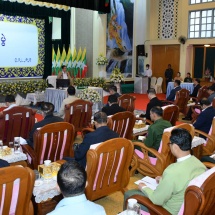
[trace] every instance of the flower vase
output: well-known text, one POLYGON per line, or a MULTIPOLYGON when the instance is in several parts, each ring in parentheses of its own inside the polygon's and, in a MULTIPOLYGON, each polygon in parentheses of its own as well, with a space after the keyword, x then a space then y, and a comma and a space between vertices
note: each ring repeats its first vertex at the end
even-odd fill
POLYGON ((99 65, 99 77, 104 78, 106 78, 107 75, 106 70, 106 65, 99 65))
POLYGON ((114 82, 114 87, 115 85, 117 89, 117 93, 121 94, 121 86, 119 82, 114 82))

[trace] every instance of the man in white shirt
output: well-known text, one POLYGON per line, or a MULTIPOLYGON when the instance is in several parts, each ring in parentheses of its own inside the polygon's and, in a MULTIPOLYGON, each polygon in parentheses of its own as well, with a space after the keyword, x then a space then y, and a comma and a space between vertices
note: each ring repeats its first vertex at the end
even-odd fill
POLYGON ((69 215, 73 214, 82 215, 106 215, 105 211, 103 207, 88 200, 87 199, 84 192, 85 190, 86 181, 87 177, 85 169, 79 164, 74 161, 70 161, 63 164, 60 169, 57 176, 57 182, 60 189, 64 197, 57 205, 55 209, 55 210, 50 213, 46 214, 49 215, 69 215))
POLYGON ((5 97, 5 101, 7 108, 2 111, 7 111, 11 109, 16 106, 18 106, 16 104, 15 97, 12 95, 8 95, 5 97))
POLYGON ((143 75, 146 77, 148 77, 148 89, 150 89, 151 82, 152 70, 150 69, 150 65, 148 64, 146 64, 146 70, 145 70, 143 75))

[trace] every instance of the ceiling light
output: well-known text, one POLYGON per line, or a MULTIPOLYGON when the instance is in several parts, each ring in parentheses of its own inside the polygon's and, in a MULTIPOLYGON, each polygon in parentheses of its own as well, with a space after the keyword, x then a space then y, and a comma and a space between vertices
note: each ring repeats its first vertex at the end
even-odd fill
POLYGON ((210 45, 208 44, 203 45, 206 47, 210 47, 210 45))

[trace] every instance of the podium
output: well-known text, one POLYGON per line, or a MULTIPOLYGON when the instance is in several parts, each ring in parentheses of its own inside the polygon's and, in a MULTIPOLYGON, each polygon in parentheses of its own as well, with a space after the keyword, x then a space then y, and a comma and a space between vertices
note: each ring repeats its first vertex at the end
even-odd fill
POLYGON ((146 94, 148 89, 148 77, 135 77, 134 86, 134 93, 146 94))

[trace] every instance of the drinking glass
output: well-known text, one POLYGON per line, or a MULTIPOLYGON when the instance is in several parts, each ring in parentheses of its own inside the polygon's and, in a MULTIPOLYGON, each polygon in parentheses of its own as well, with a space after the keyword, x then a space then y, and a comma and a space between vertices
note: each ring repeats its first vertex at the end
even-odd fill
POLYGON ((13 142, 9 142, 9 148, 13 149, 14 147, 14 143, 13 142))
POLYGON ((20 138, 18 137, 14 137, 14 152, 15 154, 19 154, 20 153, 20 149, 19 151, 20 147, 20 138))

